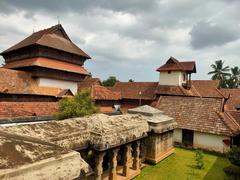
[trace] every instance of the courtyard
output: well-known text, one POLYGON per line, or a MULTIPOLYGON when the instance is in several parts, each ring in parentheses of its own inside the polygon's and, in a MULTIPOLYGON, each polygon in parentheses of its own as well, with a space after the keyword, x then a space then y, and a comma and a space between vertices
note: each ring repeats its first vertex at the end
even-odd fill
POLYGON ((148 165, 142 169, 141 174, 134 180, 143 180, 147 179, 156 180, 169 180, 184 179, 188 180, 197 179, 216 180, 221 180, 225 179, 225 174, 223 168, 231 164, 226 158, 211 154, 204 153, 204 169, 199 170, 195 166, 195 152, 191 150, 188 150, 180 148, 176 148, 175 153, 154 166, 148 165))

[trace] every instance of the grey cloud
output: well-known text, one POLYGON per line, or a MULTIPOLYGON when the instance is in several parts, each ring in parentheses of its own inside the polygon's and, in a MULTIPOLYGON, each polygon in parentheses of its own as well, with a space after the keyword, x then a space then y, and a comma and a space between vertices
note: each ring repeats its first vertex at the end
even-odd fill
POLYGON ((137 80, 153 80, 158 78, 158 74, 154 70, 163 63, 171 55, 181 59, 199 59, 200 69, 197 76, 206 78, 207 71, 205 67, 208 67, 211 62, 200 61, 207 58, 212 59, 216 57, 225 55, 226 59, 233 59, 232 62, 237 62, 238 58, 239 41, 231 43, 229 49, 222 45, 237 39, 235 24, 239 23, 240 11, 238 11, 237 0, 232 0, 231 4, 226 0, 214 0, 203 2, 200 0, 139 0, 0 0, 0 18, 4 19, 9 17, 8 21, 0 22, 0 42, 3 44, 0 47, 3 50, 27 36, 25 33, 31 33, 34 24, 36 30, 49 27, 57 23, 57 16, 60 16, 60 21, 72 40, 76 43, 94 59, 87 61, 86 65, 92 73, 105 78, 110 75, 116 75, 120 79, 127 80, 130 78, 137 80), (215 45, 215 49, 202 48, 215 45), (209 21, 218 24, 214 25, 207 23, 209 21), (193 51, 192 48, 199 49, 199 51, 193 51), (143 72, 149 72, 147 76, 143 72), (198 23, 194 25, 197 21, 203 24, 198 23))
POLYGON ((239 26, 234 25, 230 26, 229 26, 222 24, 220 25, 212 24, 209 22, 204 22, 202 21, 193 26, 192 30, 190 32, 191 40, 191 44, 194 49, 198 49, 210 46, 220 46, 232 41, 239 39, 239 26))
POLYGON ((13 0, 9 1, 5 0, 2 0, 0 6, 1 4, 1 8, 0 8, 3 12, 7 12, 11 7, 12 11, 14 9, 21 9, 31 11, 41 10, 45 10, 53 12, 59 12, 63 13, 67 11, 72 10, 82 12, 86 12, 90 9, 100 7, 98 8, 109 9, 116 11, 124 11, 135 12, 140 11, 138 10, 145 11, 143 10, 149 11, 152 9, 156 8, 157 2, 157 0, 151 0, 147 1, 143 0, 119 0, 115 1, 103 0, 90 0, 92 1, 86 0, 33 0, 13 0))

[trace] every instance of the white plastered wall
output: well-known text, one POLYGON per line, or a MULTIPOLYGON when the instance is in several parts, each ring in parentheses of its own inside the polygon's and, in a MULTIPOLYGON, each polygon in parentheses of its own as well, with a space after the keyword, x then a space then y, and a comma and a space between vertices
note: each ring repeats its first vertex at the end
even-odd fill
POLYGON ((226 152, 229 148, 229 146, 225 145, 223 141, 223 140, 228 139, 230 140, 230 137, 226 136, 212 134, 197 132, 195 130, 194 135, 194 147, 198 148, 207 149, 213 151, 226 152))
POLYGON ((173 134, 173 138, 174 142, 182 143, 182 129, 175 129, 173 134))
POLYGON ((66 89, 70 89, 74 94, 78 92, 77 91, 78 85, 77 87, 77 82, 71 81, 58 80, 54 79, 44 78, 38 78, 38 86, 47 87, 52 87, 66 89))
POLYGON ((159 80, 159 84, 162 85, 171 85, 180 86, 183 84, 181 83, 186 83, 186 81, 183 81, 183 76, 184 72, 176 71, 171 71, 171 73, 165 72, 160 72, 159 80))
MULTIPOLYGON (((229 139, 230 141, 230 137, 226 136, 219 135, 206 133, 198 132, 194 131, 193 144, 194 147, 197 148, 205 149, 210 151, 225 152, 229 149, 229 146, 225 145, 223 141, 224 140, 229 139)), ((174 136, 174 142, 182 143, 182 129, 176 129, 175 128, 173 138, 174 136)))

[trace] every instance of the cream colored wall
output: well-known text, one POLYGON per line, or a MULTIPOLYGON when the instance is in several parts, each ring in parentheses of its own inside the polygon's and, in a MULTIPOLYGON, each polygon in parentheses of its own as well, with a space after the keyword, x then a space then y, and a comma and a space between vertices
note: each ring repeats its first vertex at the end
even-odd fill
MULTIPOLYGON (((223 152, 227 151, 230 148, 224 144, 223 141, 225 139, 229 139, 230 141, 230 137, 226 136, 211 134, 207 133, 203 133, 194 131, 193 143, 195 148, 199 148, 208 150, 212 151, 223 152)), ((175 128, 173 138, 174 136, 174 142, 182 143, 182 129, 176 129, 175 128)))
POLYGON ((159 84, 164 85, 174 85, 178 86, 177 85, 181 86, 183 82, 184 83, 187 81, 183 81, 183 72, 177 71, 171 71, 171 72, 169 75, 168 72, 160 72, 159 80, 159 84))
POLYGON ((173 138, 174 142, 182 143, 182 129, 175 129, 173 134, 173 138))
POLYGON ((207 149, 213 151, 225 152, 226 151, 229 149, 229 146, 225 145, 223 141, 225 139, 229 139, 230 141, 230 137, 226 136, 224 136, 212 134, 198 132, 194 132, 194 147, 198 148, 207 149))
POLYGON ((53 87, 65 89, 70 89, 74 94, 77 93, 77 82, 69 81, 59 80, 44 78, 39 78, 38 81, 38 86, 47 87, 53 87))

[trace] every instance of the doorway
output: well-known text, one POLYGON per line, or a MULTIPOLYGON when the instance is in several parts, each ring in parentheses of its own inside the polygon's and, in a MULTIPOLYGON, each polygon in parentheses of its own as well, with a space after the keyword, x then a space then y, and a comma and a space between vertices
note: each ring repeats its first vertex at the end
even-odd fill
POLYGON ((194 131, 185 129, 182 129, 182 142, 184 146, 189 147, 193 147, 193 139, 194 131))

